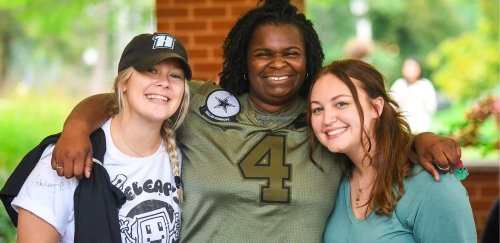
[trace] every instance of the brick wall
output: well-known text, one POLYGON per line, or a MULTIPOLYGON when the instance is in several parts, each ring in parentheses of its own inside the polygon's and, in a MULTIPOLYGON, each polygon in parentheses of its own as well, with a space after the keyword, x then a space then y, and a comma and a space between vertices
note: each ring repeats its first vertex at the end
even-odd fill
MULTIPOLYGON (((256 6, 258 0, 156 0, 157 30, 172 33, 184 43, 188 52, 189 60, 193 70, 193 78, 203 80, 214 80, 222 67, 222 44, 229 30, 241 14, 256 6)), ((291 0, 300 10, 303 10, 303 0, 291 0)))
POLYGON ((470 199, 479 240, 480 240, 484 229, 484 225, 490 209, 500 193, 499 185, 500 181, 499 174, 499 167, 498 163, 494 166, 484 166, 479 163, 473 163, 469 162, 468 164, 480 164, 476 166, 468 166, 470 174, 468 178, 463 183, 467 190, 470 199))
MULTIPOLYGON (((157 27, 158 31, 171 32, 185 43, 193 70, 193 78, 203 80, 214 80, 222 65, 222 44, 229 30, 241 14, 256 6, 257 0, 156 0, 157 27)), ((492 204, 499 195, 499 175, 498 166, 492 167, 477 166, 469 168, 471 174, 464 184, 469 194, 479 237, 481 237, 487 215, 492 204)), ((302 12, 304 8, 304 0, 291 0, 302 12)))

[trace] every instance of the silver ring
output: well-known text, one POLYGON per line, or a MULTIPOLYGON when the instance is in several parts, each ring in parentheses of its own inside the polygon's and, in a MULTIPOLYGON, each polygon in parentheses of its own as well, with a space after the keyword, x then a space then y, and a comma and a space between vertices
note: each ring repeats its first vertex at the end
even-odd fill
POLYGON ((435 164, 438 169, 442 171, 448 171, 450 169, 451 165, 447 164, 449 165, 445 168, 440 167, 439 164, 435 163, 437 164, 435 164))
POLYGON ((56 169, 61 169, 64 167, 62 165, 58 164, 56 164, 56 169))

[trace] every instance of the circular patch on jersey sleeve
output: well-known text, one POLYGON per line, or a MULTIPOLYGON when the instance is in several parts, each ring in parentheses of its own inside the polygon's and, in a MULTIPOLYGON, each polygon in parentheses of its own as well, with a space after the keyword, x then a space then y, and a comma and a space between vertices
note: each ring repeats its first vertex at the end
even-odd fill
POLYGON ((240 103, 238 99, 233 94, 226 90, 220 89, 221 90, 216 90, 210 93, 207 98, 204 106, 200 107, 200 111, 203 115, 211 120, 215 121, 226 122, 236 122, 236 117, 239 113, 241 109, 240 103))

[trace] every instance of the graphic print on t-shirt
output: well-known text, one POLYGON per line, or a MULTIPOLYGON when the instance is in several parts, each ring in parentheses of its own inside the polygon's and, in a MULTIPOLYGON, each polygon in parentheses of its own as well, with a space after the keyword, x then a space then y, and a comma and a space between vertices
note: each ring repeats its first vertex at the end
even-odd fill
POLYGON ((168 243, 178 242, 180 229, 180 214, 174 209, 173 205, 169 204, 167 199, 173 197, 177 203, 176 188, 169 182, 163 182, 160 180, 146 179, 141 182, 129 182, 127 176, 122 174, 117 174, 111 183, 126 194, 127 200, 124 208, 120 209, 119 216, 119 220, 122 242, 127 243, 145 243, 149 242, 168 243), (136 205, 132 207, 125 207, 128 205, 136 205))

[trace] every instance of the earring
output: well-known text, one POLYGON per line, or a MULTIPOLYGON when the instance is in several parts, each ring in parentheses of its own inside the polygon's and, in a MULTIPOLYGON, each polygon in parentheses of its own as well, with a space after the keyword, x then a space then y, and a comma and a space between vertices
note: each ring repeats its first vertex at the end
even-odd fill
POLYGON ((309 75, 310 74, 306 73, 305 79, 308 79, 309 75))
POLYGON ((246 80, 247 80, 246 74, 243 74, 243 79, 246 80))

